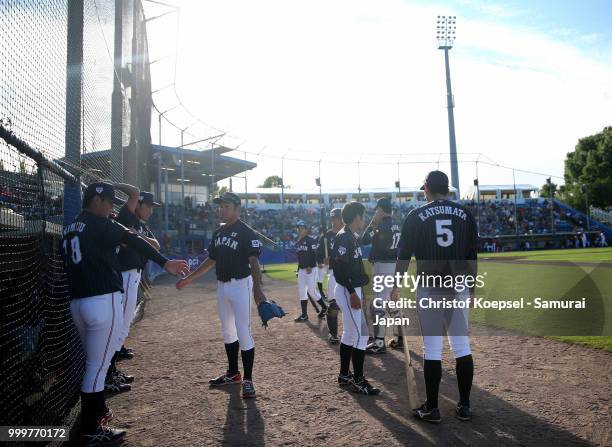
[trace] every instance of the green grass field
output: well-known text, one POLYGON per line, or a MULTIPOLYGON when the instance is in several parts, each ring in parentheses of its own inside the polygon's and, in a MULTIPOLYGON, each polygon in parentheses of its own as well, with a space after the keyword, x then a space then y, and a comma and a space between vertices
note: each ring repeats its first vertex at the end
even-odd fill
POLYGON ((547 250, 514 252, 492 253, 480 253, 479 259, 493 258, 516 257, 521 259, 537 261, 538 260, 557 260, 571 262, 600 262, 605 261, 612 262, 612 247, 606 248, 569 249, 555 250, 547 250))
MULTIPOLYGON (((489 300, 510 300, 522 298, 531 299, 537 296, 546 299, 577 299, 585 296, 587 304, 586 309, 543 310, 530 308, 499 311, 495 310, 472 309, 470 319, 477 323, 514 330, 522 333, 553 338, 566 342, 579 343, 612 352, 612 267, 599 265, 603 261, 612 261, 612 249, 595 249, 556 250, 524 252, 511 252, 496 254, 480 254, 479 273, 486 274, 485 287, 477 292, 477 296, 489 300), (520 263, 523 259, 531 261, 561 261, 553 264, 520 263), (594 264, 576 266, 574 262, 594 264), (505 257, 513 258, 503 263, 505 257), (488 262, 487 257, 496 259, 488 262), (601 337, 594 334, 606 334, 601 337)), ((295 282, 295 264, 266 265, 266 274, 272 278, 295 282)), ((372 296, 371 285, 366 288, 366 296, 372 296)), ((405 298, 412 298, 411 293, 402 293, 405 298)), ((366 268, 370 274, 370 262, 365 262, 366 268)))

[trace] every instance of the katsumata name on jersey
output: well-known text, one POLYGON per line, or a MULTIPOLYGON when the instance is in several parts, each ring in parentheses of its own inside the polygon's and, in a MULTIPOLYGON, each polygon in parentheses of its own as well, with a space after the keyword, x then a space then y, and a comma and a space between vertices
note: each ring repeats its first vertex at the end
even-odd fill
POLYGON ((73 222, 64 228, 63 233, 64 236, 71 232, 79 232, 79 233, 83 232, 86 226, 86 224, 85 223, 76 221, 77 222, 73 222))
POLYGON ((441 214, 450 215, 455 215, 465 221, 467 219, 467 215, 464 210, 453 206, 434 206, 425 209, 424 211, 419 213, 418 216, 422 221, 426 221, 430 217, 441 214))

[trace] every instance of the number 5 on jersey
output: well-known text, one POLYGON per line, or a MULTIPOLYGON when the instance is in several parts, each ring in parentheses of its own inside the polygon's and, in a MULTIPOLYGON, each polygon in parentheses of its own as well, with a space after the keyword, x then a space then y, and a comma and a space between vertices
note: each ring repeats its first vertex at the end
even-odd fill
POLYGON ((438 245, 442 247, 448 247, 453 244, 454 238, 452 230, 444 227, 452 225, 452 221, 449 219, 436 219, 436 240, 438 245))
MULTIPOLYGON (((70 253, 70 258, 74 264, 78 264, 82 258, 80 248, 79 240, 78 236, 74 236, 70 241, 71 248, 70 253)), ((63 245, 64 252, 68 258, 67 241, 68 240, 64 240, 63 245)))

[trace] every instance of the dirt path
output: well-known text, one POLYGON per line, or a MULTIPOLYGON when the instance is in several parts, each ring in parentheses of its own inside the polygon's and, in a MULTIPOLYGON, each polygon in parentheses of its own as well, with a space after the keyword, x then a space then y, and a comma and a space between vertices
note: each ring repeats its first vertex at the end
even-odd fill
MULTIPOLYGON (((288 283, 266 279, 265 293, 283 305, 288 314, 283 320, 274 320, 267 332, 261 328, 258 317, 252 317, 256 343, 255 381, 259 398, 242 402, 237 385, 221 389, 208 389, 207 380, 225 370, 226 358, 215 306, 214 285, 208 277, 179 294, 167 278, 157 282, 143 320, 133 328, 128 344, 138 352, 133 360, 121 364, 121 368, 137 377, 132 391, 112 398, 109 402, 115 413, 114 425, 129 429, 126 446, 270 445, 380 446, 401 445, 527 445, 531 446, 612 445, 612 354, 538 338, 523 337, 501 332, 496 336, 474 335, 473 342, 476 372, 473 394, 474 420, 464 424, 452 416, 457 396, 453 362, 449 355, 445 359, 440 401, 443 420, 441 425, 427 425, 414 420, 409 416, 402 352, 389 352, 366 361, 366 374, 384 390, 377 398, 356 395, 339 389, 335 382, 338 365, 338 348, 326 345, 327 328, 315 321, 303 326, 293 323, 298 307, 294 286, 288 283)), ((421 358, 417 356, 417 383, 423 397, 421 358)))

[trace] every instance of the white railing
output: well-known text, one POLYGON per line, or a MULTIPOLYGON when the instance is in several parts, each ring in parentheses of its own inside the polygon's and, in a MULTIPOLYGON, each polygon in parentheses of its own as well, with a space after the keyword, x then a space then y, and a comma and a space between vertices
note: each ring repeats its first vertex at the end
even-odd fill
POLYGON ((590 216, 594 219, 606 225, 611 226, 612 224, 612 212, 603 210, 594 206, 590 206, 590 216))

